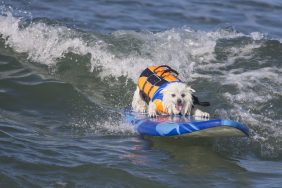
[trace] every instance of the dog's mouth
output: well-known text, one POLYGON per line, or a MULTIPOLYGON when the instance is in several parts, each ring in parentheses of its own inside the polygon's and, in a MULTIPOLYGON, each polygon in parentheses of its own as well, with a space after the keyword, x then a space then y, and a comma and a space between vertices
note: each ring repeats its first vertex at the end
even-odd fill
POLYGON ((175 106, 176 110, 180 112, 182 110, 183 106, 183 104, 176 104, 175 106))

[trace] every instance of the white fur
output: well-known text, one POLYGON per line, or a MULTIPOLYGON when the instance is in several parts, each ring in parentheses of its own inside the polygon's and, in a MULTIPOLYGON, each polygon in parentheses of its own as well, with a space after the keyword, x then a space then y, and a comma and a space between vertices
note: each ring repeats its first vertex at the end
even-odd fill
POLYGON ((144 100, 142 98, 140 94, 140 91, 138 87, 137 88, 136 90, 135 90, 132 102, 132 106, 134 110, 134 111, 143 113, 147 112, 148 106, 144 100))
MULTIPOLYGON (((202 111, 198 109, 192 108, 193 102, 192 97, 192 93, 195 92, 192 88, 188 86, 184 83, 179 82, 175 82, 170 84, 164 88, 161 92, 163 95, 163 103, 164 107, 169 115, 177 114, 181 113, 183 115, 192 115, 196 116, 209 118, 209 113, 203 112, 202 111), (182 108, 179 110, 176 106, 178 105, 176 104, 181 104, 182 108), (179 101, 178 103, 176 102, 179 101)), ((157 111, 156 106, 152 101, 150 101, 148 106, 141 96, 139 88, 137 87, 133 97, 132 106, 134 111, 145 113, 143 112, 148 112, 149 116, 153 117, 158 116, 156 115, 161 113, 157 111)))

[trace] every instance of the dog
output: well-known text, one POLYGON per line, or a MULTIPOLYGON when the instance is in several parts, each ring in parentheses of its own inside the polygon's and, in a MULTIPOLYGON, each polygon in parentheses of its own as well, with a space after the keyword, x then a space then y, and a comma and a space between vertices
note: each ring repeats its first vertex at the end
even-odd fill
POLYGON ((201 111, 202 110, 196 108, 195 105, 207 106, 211 105, 207 102, 200 102, 198 98, 192 94, 196 91, 178 78, 178 72, 174 70, 170 67, 166 65, 162 65, 160 66, 150 66, 143 71, 140 76, 138 80, 138 84, 133 96, 132 105, 133 110, 137 112, 146 113, 151 117, 155 117, 160 114, 177 115, 192 115, 197 117, 208 118, 210 117, 209 113, 201 111))

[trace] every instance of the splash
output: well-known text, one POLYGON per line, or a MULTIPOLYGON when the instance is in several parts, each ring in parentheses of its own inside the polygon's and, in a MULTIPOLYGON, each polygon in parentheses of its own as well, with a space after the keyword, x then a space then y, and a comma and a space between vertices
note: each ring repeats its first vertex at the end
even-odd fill
POLYGON ((135 135, 137 134, 135 130, 134 131, 134 126, 131 125, 122 120, 114 118, 109 117, 109 118, 102 121, 98 121, 92 122, 94 121, 89 121, 89 119, 84 119, 84 118, 77 120, 72 121, 71 126, 74 132, 83 130, 84 133, 99 135, 110 135, 129 136, 135 135))

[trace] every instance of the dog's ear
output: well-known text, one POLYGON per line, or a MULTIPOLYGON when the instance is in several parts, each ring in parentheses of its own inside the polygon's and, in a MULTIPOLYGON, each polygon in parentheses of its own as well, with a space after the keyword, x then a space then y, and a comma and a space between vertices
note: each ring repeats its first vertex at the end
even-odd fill
POLYGON ((188 90, 192 93, 196 92, 194 89, 187 85, 188 90))
POLYGON ((190 87, 190 89, 192 93, 197 92, 195 90, 190 87))

